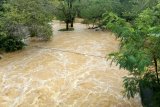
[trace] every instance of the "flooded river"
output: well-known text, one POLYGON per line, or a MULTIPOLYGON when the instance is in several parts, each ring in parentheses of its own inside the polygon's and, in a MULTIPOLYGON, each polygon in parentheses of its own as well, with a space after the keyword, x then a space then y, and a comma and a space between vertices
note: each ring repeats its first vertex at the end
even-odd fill
POLYGON ((48 42, 34 42, 24 50, 12 53, 5 54, 2 60, 0 60, 0 107, 141 107, 139 97, 129 100, 123 97, 121 91, 123 91, 122 82, 122 77, 128 73, 123 70, 119 70, 119 68, 114 65, 110 66, 110 61, 106 61, 105 56, 110 53, 118 50, 118 42, 112 34, 110 33, 98 31, 88 30, 85 25, 77 23, 75 25, 75 31, 69 32, 60 32, 58 31, 64 24, 54 23, 53 27, 54 31, 54 36, 52 40, 48 42))

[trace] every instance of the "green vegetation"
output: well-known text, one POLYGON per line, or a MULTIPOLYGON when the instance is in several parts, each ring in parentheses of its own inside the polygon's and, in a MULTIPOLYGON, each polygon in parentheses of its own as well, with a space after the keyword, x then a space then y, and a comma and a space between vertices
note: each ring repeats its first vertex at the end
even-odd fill
POLYGON ((150 8, 155 5, 156 5, 158 0, 120 0, 121 5, 120 6, 118 13, 119 16, 126 19, 127 21, 131 21, 135 19, 138 15, 140 13, 145 9, 150 8))
POLYGON ((60 0, 57 2, 58 1, 55 2, 56 6, 55 5, 56 8, 54 12, 57 19, 65 22, 66 24, 66 30, 69 30, 69 25, 70 23, 72 28, 73 27, 74 19, 75 21, 76 11, 76 0, 60 0))
POLYGON ((144 106, 149 107, 159 107, 160 97, 158 96, 160 92, 160 80, 159 76, 160 68, 159 64, 160 58, 160 46, 159 48, 160 42, 160 10, 160 4, 158 4, 152 8, 147 8, 142 11, 137 17, 132 19, 132 21, 128 20, 128 16, 127 18, 122 17, 117 14, 111 12, 109 13, 104 14, 104 18, 103 23, 106 23, 106 28, 109 29, 114 32, 117 36, 117 37, 121 39, 121 47, 119 51, 119 52, 114 53, 110 54, 110 58, 112 58, 120 67, 125 69, 129 71, 130 75, 125 77, 124 78, 124 85, 125 91, 124 93, 128 98, 133 97, 138 93, 140 93, 142 98, 142 102, 144 106), (147 97, 145 94, 146 89, 147 91, 148 89, 151 94, 147 97))
POLYGON ((0 41, 0 48, 7 52, 11 52, 19 50, 21 50, 25 45, 18 37, 8 36, 6 37, 1 40, 0 41))
POLYGON ((52 29, 50 24, 48 23, 52 21, 53 17, 53 4, 51 0, 43 1, 45 0, 5 0, 3 3, 1 0, 0 5, 1 5, 0 14, 0 33, 1 43, 3 47, 0 47, 0 48, 4 48, 5 47, 4 51, 13 51, 21 49, 23 49, 18 46, 23 47, 24 46, 24 42, 23 44, 22 40, 30 36, 32 37, 37 36, 35 37, 39 37, 45 40, 49 40, 52 35, 52 29), (9 44, 11 44, 13 43, 15 45, 9 46, 9 44))
POLYGON ((119 5, 119 1, 117 0, 81 0, 81 3, 80 14, 83 19, 85 19, 84 23, 85 22, 87 24, 93 24, 93 29, 95 25, 96 24, 100 24, 102 17, 103 14, 107 11, 116 11, 116 7, 120 6, 119 5))

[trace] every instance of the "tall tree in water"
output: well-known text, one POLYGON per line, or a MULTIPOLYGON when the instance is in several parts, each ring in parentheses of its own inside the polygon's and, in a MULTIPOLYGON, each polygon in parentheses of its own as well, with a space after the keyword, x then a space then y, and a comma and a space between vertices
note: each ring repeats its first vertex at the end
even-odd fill
POLYGON ((73 23, 76 15, 75 2, 77 0, 59 0, 56 5, 57 5, 55 11, 56 9, 55 13, 57 18, 58 19, 65 22, 66 24, 66 30, 69 30, 69 25, 70 23, 72 28, 73 27, 73 23))

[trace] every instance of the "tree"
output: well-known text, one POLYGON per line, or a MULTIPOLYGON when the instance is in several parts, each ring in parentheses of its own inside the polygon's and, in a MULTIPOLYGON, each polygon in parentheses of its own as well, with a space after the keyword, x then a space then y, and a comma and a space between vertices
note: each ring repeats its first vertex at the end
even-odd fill
POLYGON ((160 46, 159 48, 160 42, 160 13, 160 3, 153 8, 151 9, 146 9, 141 13, 138 16, 134 21, 133 23, 130 23, 124 19, 113 13, 106 13, 104 16, 105 24, 106 22, 106 27, 116 33, 117 37, 121 39, 121 47, 119 51, 119 52, 114 53, 110 54, 110 58, 112 58, 120 67, 125 69, 129 71, 129 76, 124 77, 124 82, 125 94, 128 98, 133 97, 138 93, 140 93, 142 98, 142 102, 145 106, 149 106, 148 103, 150 103, 150 105, 155 107, 159 107, 160 97, 158 96, 160 93, 160 80, 159 75, 160 71, 159 67, 160 55, 160 46), (148 98, 152 98, 150 100, 146 100, 144 97, 145 95, 144 91, 146 88, 150 90, 151 93, 153 93, 153 96, 148 96, 148 98))
POLYGON ((80 10, 81 16, 87 23, 91 23, 93 24, 93 28, 96 22, 100 22, 101 18, 102 20, 102 16, 106 11, 110 12, 108 11, 114 11, 114 9, 117 9, 113 7, 117 7, 119 3, 119 1, 117 0, 111 0, 113 1, 109 0, 81 0, 81 8, 80 10))
POLYGON ((121 3, 119 10, 118 12, 117 10, 117 14, 121 17, 124 18, 128 21, 132 22, 138 15, 140 13, 147 8, 150 8, 154 6, 158 3, 159 0, 120 0, 120 5, 121 3))
POLYGON ((65 22, 66 24, 66 30, 69 30, 69 22, 71 25, 71 27, 73 27, 73 23, 76 15, 75 2, 77 0, 60 0, 56 3, 55 4, 57 5, 55 11, 56 9, 55 14, 57 18, 58 19, 65 22))

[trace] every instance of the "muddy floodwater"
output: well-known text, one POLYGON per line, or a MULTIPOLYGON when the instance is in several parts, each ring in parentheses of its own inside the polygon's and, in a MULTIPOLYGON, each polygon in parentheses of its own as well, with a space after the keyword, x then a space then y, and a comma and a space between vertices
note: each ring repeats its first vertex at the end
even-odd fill
POLYGON ((0 107, 141 107, 140 101, 139 97, 129 100, 123 97, 122 90, 123 92, 122 81, 122 77, 128 74, 123 70, 119 70, 119 68, 113 64, 114 65, 110 66, 111 61, 106 60, 105 56, 110 53, 119 50, 118 42, 115 38, 112 33, 99 31, 90 30, 85 27, 87 26, 77 23, 75 25, 75 30, 71 32, 59 32, 58 29, 62 28, 63 24, 57 23, 57 22, 53 24, 54 36, 52 40, 48 42, 41 42, 35 41, 30 43, 31 45, 21 51, 16 52, 7 54, 4 55, 2 60, 0 60, 0 107))

